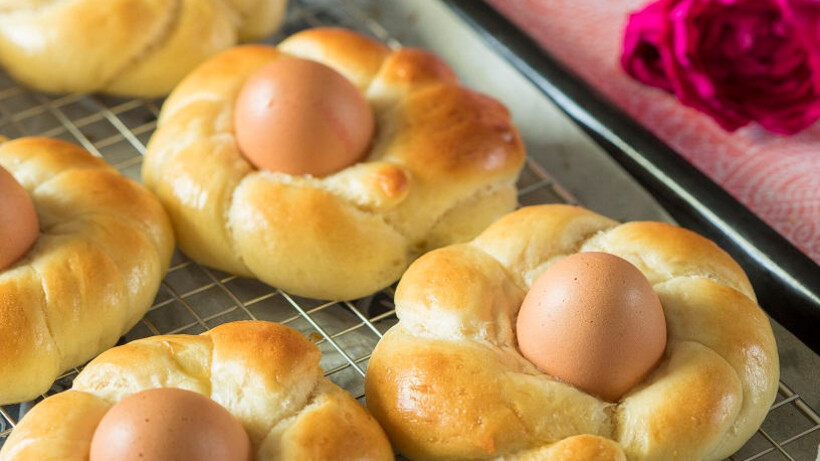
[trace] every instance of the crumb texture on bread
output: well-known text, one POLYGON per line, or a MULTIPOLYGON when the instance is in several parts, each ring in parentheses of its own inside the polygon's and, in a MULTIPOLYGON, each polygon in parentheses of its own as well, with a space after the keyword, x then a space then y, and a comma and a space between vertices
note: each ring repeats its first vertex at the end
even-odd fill
POLYGON ((393 50, 371 39, 345 29, 321 28, 299 32, 276 47, 249 45, 233 48, 209 60, 188 76, 169 96, 160 115, 157 130, 149 144, 142 172, 145 184, 160 197, 172 218, 182 251, 197 261, 234 274, 254 277, 296 295, 326 299, 350 299, 367 295, 397 280, 409 263, 423 252, 447 244, 469 240, 497 218, 515 207, 515 183, 525 157, 523 144, 506 108, 497 101, 460 86, 452 70, 440 59, 426 51, 408 48, 393 50), (263 66, 284 56, 295 56, 321 62, 342 74, 361 90, 375 114, 377 132, 365 160, 325 178, 255 170, 239 151, 234 132, 234 103, 245 81, 263 66))
POLYGON ((227 409, 247 430, 253 449, 253 461, 294 460, 387 461, 394 459, 392 450, 385 434, 373 417, 349 394, 325 378, 319 363, 321 356, 319 349, 296 330, 277 323, 256 321, 243 321, 221 325, 201 335, 169 335, 144 338, 106 351, 86 366, 76 379, 71 390, 52 396, 39 403, 22 419, 0 451, 0 461, 44 461, 87 460, 94 431, 108 409, 127 396, 147 389, 172 387, 189 390, 207 396, 227 409))
POLYGON ((190 71, 213 55, 243 40, 259 39, 277 29, 284 19, 286 0, 0 0, 0 64, 16 79, 37 90, 52 93, 83 93, 102 92, 121 96, 152 97, 165 95, 190 71))
POLYGON ((414 460, 465 460, 482 459, 523 460, 579 459, 649 461, 707 461, 723 459, 738 450, 758 429, 777 393, 779 373, 777 349, 769 320, 756 303, 751 285, 739 265, 713 242, 680 227, 654 222, 619 223, 582 208, 566 205, 546 205, 523 208, 502 218, 469 243, 442 248, 424 255, 405 272, 394 299, 399 322, 385 334, 370 358, 365 385, 368 407, 382 424, 397 450, 414 460), (540 371, 519 353, 514 329, 519 308, 530 285, 548 267, 567 255, 587 251, 606 252, 624 258, 643 272, 659 296, 667 322, 668 342, 662 361, 647 378, 616 402, 605 402, 540 371))
POLYGON ((48 138, 23 138, 0 144, 0 165, 11 173, 31 196, 40 221, 40 236, 32 249, 11 267, 0 272, 0 335, 4 344, 0 364, 0 405, 32 399, 46 392, 58 374, 80 365, 111 346, 142 317, 151 305, 170 262, 174 244, 171 224, 159 201, 141 185, 121 175, 103 161, 76 145, 48 138))

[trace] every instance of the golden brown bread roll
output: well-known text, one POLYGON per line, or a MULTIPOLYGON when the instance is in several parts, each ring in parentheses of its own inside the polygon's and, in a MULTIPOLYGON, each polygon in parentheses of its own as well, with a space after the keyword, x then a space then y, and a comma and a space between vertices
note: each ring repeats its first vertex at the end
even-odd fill
POLYGON ((430 252, 414 263, 402 278, 395 297, 398 322, 377 345, 367 369, 366 402, 399 451, 414 460, 502 459, 507 460, 576 459, 555 453, 587 453, 577 459, 648 461, 703 461, 724 459, 746 442, 762 422, 777 393, 779 368, 776 346, 769 321, 757 304, 747 277, 737 264, 713 243, 689 231, 664 223, 636 222, 621 224, 582 208, 557 204, 524 208, 502 218, 471 242, 430 252), (520 354, 514 330, 519 307, 530 285, 546 268, 567 255, 588 251, 612 253, 632 263, 647 277, 660 298, 668 330, 666 351, 660 363, 643 382, 615 402, 602 401, 542 372, 520 354))
POLYGON ((259 39, 275 30, 284 19, 286 0, 11 0, 0 0, 0 63, 14 78, 39 91, 84 93, 99 92, 125 96, 152 97, 165 95, 193 68, 213 55, 243 40, 259 39))
POLYGON ((190 390, 209 397, 227 409, 242 425, 250 437, 254 461, 283 460, 358 460, 393 460, 393 454, 384 432, 366 410, 347 393, 322 375, 319 349, 296 330, 271 322, 245 321, 222 325, 201 335, 169 335, 146 338, 106 351, 90 363, 77 377, 71 390, 49 397, 34 407, 19 423, 0 452, 0 461, 50 461, 87 460, 95 429, 109 408, 125 397, 143 390, 168 387, 190 390))
POLYGON ((32 198, 40 223, 40 236, 32 249, 12 266, 0 272, 0 335, 2 346, 0 365, 0 404, 29 400, 47 391, 58 374, 83 363, 112 345, 142 317, 151 305, 170 262, 174 244, 170 222, 157 199, 142 187, 78 146, 62 141, 44 138, 24 138, 0 144, 0 165, 11 173, 32 198))
POLYGON ((468 240, 516 204, 515 181, 525 158, 522 143, 505 107, 492 99, 459 86, 452 71, 439 58, 421 50, 401 48, 392 51, 380 43, 344 29, 313 29, 296 34, 277 47, 245 46, 226 51, 199 67, 176 88, 163 107, 156 132, 150 141, 142 172, 145 184, 158 195, 172 218, 180 248, 195 260, 227 272, 255 278, 298 295, 327 299, 349 299, 363 296, 394 282, 419 253, 451 243, 468 240), (318 61, 331 67, 353 82, 364 94, 374 113, 378 132, 365 160, 323 178, 256 170, 241 154, 236 141, 234 123, 235 100, 245 81, 263 66, 288 54, 318 61))

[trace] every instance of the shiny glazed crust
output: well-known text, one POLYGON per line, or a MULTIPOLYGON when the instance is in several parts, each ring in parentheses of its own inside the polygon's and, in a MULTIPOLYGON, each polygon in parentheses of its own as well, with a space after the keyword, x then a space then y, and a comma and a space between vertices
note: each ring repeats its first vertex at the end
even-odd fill
POLYGON ((471 242, 433 251, 416 261, 401 279, 395 298, 399 323, 387 332, 372 354, 366 377, 366 398, 371 411, 382 424, 397 449, 413 460, 457 460, 480 459, 535 460, 566 459, 688 461, 724 459, 747 441, 762 422, 777 392, 779 369, 777 350, 769 321, 759 306, 743 269, 712 242, 680 227, 654 222, 619 223, 584 209, 560 204, 523 208, 502 218, 471 242), (667 321, 668 341, 663 360, 645 381, 614 403, 602 401, 539 371, 518 353, 514 329, 517 311, 529 286, 544 269, 566 255, 585 251, 609 252, 630 261, 646 275, 660 297, 667 321))
POLYGON ((190 390, 209 397, 230 411, 245 428, 251 440, 255 461, 282 460, 393 460, 393 454, 384 432, 370 414, 350 395, 323 376, 318 348, 296 330, 271 322, 245 321, 225 324, 201 335, 171 335, 150 337, 108 350, 95 359, 77 376, 71 390, 49 397, 35 406, 19 423, 0 452, 0 461, 87 461, 94 431, 108 409, 126 396, 151 388, 170 387, 190 390))
POLYGON ((213 55, 236 44, 238 40, 248 40, 260 38, 275 30, 284 19, 286 0, 0 0, 0 63, 14 77, 25 84, 40 91, 85 93, 100 92, 126 96, 153 97, 167 94, 189 71, 213 55))
POLYGON ((327 299, 348 299, 364 296, 395 281, 419 253, 451 243, 468 240, 515 205, 515 180, 524 160, 524 147, 506 109, 498 102, 459 86, 451 70, 439 58, 418 49, 390 49, 358 34, 340 29, 311 29, 286 39, 279 47, 241 46, 223 53, 203 64, 180 84, 165 103, 143 165, 143 182, 159 196, 171 216, 181 249, 197 261, 231 273, 259 278, 264 282, 302 296, 327 299), (339 71, 364 93, 375 114, 377 132, 367 159, 323 179, 256 170, 241 155, 234 136, 234 101, 247 78, 267 63, 287 54, 317 60, 339 71))
POLYGON ((11 267, 0 272, 0 336, 3 346, 0 356, 0 404, 29 400, 47 391, 58 374, 83 363, 111 346, 142 317, 151 305, 170 262, 174 244, 170 221, 156 198, 137 183, 120 175, 116 170, 78 146, 62 141, 44 138, 23 138, 0 144, 0 165, 9 171, 32 197, 40 222, 40 236, 34 247, 11 267))

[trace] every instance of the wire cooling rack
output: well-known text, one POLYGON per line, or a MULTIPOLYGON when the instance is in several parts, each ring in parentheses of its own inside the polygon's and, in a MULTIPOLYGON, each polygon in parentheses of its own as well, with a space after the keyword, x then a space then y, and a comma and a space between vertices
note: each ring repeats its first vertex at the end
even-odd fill
MULTIPOLYGON (((349 302, 324 302, 293 296, 257 281, 237 277, 202 266, 177 252, 153 306, 144 318, 121 341, 128 341, 152 335, 178 333, 197 334, 229 321, 256 319, 280 322, 300 330, 318 345, 323 353, 322 365, 328 377, 362 401, 364 375, 371 352, 384 332, 396 323, 392 287, 360 300, 349 302)), ((36 135, 54 137, 77 143, 107 161, 125 175, 137 180, 146 143, 155 129, 161 101, 119 99, 100 96, 67 95, 54 97, 27 91, 0 71, 0 134, 11 138, 36 135)), ((781 382, 778 397, 762 427, 746 445, 730 459, 734 461, 773 460, 814 461, 820 442, 820 415, 785 382, 781 382)), ((291 0, 285 27, 267 41, 274 43, 302 29, 323 25, 338 25, 358 30, 393 46, 400 45, 388 30, 350 2, 317 2, 313 0, 291 0)), ((577 203, 576 199, 549 176, 537 160, 538 153, 531 153, 518 183, 520 204, 559 203, 577 203)), ((0 447, 23 415, 35 402, 0 407, 0 447)), ((74 369, 60 377, 45 396, 68 389, 79 370, 74 369)))

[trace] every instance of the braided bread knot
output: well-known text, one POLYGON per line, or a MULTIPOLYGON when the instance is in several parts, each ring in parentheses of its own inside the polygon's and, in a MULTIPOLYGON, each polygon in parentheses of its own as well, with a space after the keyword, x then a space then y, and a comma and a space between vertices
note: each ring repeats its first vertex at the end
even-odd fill
POLYGON ((319 363, 322 354, 315 345, 294 329, 272 322, 242 321, 221 325, 201 335, 168 335, 145 338, 106 351, 86 366, 76 378, 71 390, 52 396, 39 403, 22 419, 0 451, 0 461, 87 461, 95 430, 109 409, 124 398, 148 389, 175 388, 192 391, 210 398, 230 412, 247 432, 252 446, 252 461, 287 460, 393 460, 393 454, 384 432, 364 408, 349 394, 325 378, 319 363))
POLYGON ((14 78, 36 90, 53 93, 84 93, 101 92, 120 96, 155 97, 167 94, 189 72, 206 59, 240 41, 259 39, 276 30, 284 19, 287 0, 0 0, 0 63, 14 78))
POLYGON ((368 404, 398 450, 412 459, 599 460, 721 460, 740 448, 761 424, 777 393, 779 369, 777 350, 769 321, 758 305, 750 283, 739 265, 713 243, 683 228, 656 222, 619 223, 584 209, 560 204, 523 208, 500 219, 470 243, 451 246, 429 253, 413 264, 402 278, 395 299, 399 321, 378 344, 367 369, 366 392, 368 404), (614 403, 601 400, 540 371, 519 353, 514 329, 519 308, 532 282, 548 267, 569 254, 594 251, 613 254, 630 262, 646 276, 660 299, 667 324, 667 345, 660 363, 649 376, 614 403))
POLYGON ((177 231, 180 248, 193 259, 226 272, 256 278, 294 294, 325 299, 349 299, 364 296, 397 280, 409 263, 423 251, 470 239, 516 204, 515 182, 525 157, 523 145, 506 109, 494 100, 459 86, 451 69, 436 56, 418 49, 402 48, 394 50, 361 35, 342 29, 320 28, 297 33, 276 47, 247 45, 230 50, 203 64, 177 87, 165 103, 143 165, 143 180, 165 204, 177 231), (272 61, 290 56, 316 61, 337 71, 360 90, 374 114, 377 131, 364 160, 324 177, 257 170, 246 160, 238 146, 234 124, 237 96, 249 78, 272 61))
POLYGON ((30 400, 46 392, 59 374, 83 363, 110 347, 142 317, 151 305, 170 262, 174 244, 170 221, 157 199, 139 184, 123 176, 103 161, 78 146, 62 141, 44 138, 23 138, 0 145, 0 165, 11 173, 31 197, 40 222, 40 237, 25 256, 10 267, 0 271, 0 336, 3 346, 0 363, 0 404, 30 400))

